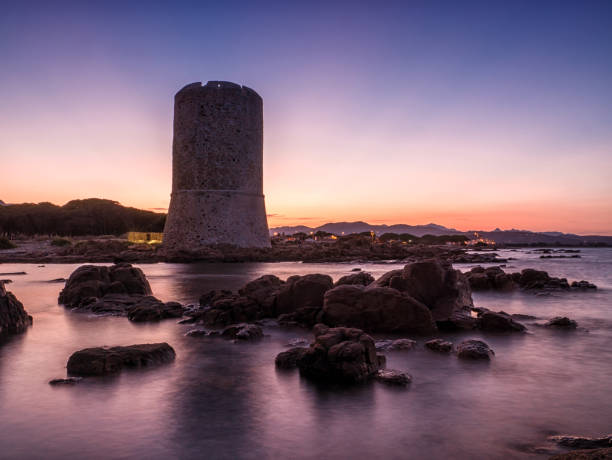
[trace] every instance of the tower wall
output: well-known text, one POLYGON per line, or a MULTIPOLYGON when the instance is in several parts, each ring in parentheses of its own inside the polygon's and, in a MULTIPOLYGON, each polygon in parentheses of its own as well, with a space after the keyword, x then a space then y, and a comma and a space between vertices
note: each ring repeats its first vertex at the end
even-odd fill
POLYGON ((230 82, 210 81, 205 85, 194 83, 186 86, 175 95, 174 118, 172 195, 164 233, 164 246, 171 249, 196 250, 204 246, 223 243, 244 247, 270 247, 270 241, 266 217, 263 189, 263 107, 261 97, 253 90, 230 82))

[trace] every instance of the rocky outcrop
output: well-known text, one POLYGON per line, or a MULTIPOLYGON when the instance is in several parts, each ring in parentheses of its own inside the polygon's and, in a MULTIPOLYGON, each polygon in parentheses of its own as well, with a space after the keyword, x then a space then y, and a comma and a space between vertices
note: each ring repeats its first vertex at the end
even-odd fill
POLYGON ((388 385, 405 386, 411 383, 413 377, 407 373, 398 370, 390 369, 380 369, 376 374, 375 378, 379 381, 388 385))
POLYGON ((457 356, 462 359, 475 360, 489 360, 494 355, 494 351, 484 342, 479 340, 472 340, 474 339, 461 342, 457 347, 457 356))
POLYGON ((344 276, 338 279, 334 285, 334 286, 347 285, 361 285, 366 286, 370 284, 375 281, 374 277, 370 273, 360 271, 355 273, 344 276))
POLYGON ((612 434, 597 438, 567 435, 559 435, 548 437, 549 440, 558 444, 561 446, 573 449, 591 449, 607 447, 612 448, 612 434))
POLYGON ((108 294, 148 295, 152 293, 149 283, 141 270, 127 263, 121 263, 109 267, 105 266, 84 265, 76 269, 70 276, 59 296, 59 303, 71 308, 79 308, 86 304, 90 304, 92 298, 101 298, 108 294))
POLYGON ((10 292, 5 290, 4 283, 0 282, 0 335, 22 333, 33 323, 33 319, 25 310, 22 303, 10 292))
POLYGON ((362 382, 376 375, 379 369, 380 365, 373 339, 361 330, 353 328, 329 328, 323 325, 316 325, 313 331, 315 335, 315 341, 297 361, 301 374, 314 380, 344 383, 353 383, 362 382))
POLYGON ((578 450, 556 455, 550 457, 549 460, 612 460, 612 447, 607 448, 591 449, 582 450, 578 450))
POLYGON ((473 268, 465 274, 470 285, 474 291, 481 290, 485 290, 508 291, 519 288, 528 291, 559 291, 580 290, 584 291, 597 289, 595 285, 586 281, 575 281, 569 284, 566 278, 551 277, 547 272, 528 268, 521 271, 522 272, 508 273, 504 272, 501 267, 491 267, 485 268, 478 266, 473 268))
POLYGON ((70 356, 67 365, 67 370, 69 374, 76 375, 105 375, 120 372, 123 368, 128 367, 136 368, 171 362, 175 357, 175 351, 168 343, 156 343, 154 344, 142 344, 127 346, 89 348, 77 351, 70 356))
POLYGON ((416 341, 409 339, 397 339, 393 340, 386 340, 376 341, 375 344, 377 350, 393 351, 396 350, 408 350, 413 349, 416 345, 416 341))
POLYGON ((342 285, 328 291, 325 295, 323 310, 321 321, 330 326, 342 326, 358 328, 371 332, 404 333, 427 334, 434 332, 436 328, 432 315, 428 308, 417 300, 390 287, 367 287, 356 285, 342 285))
POLYGON ((450 353, 453 348, 452 342, 447 341, 437 338, 439 339, 434 339, 430 340, 425 343, 425 347, 433 351, 444 353, 450 353))
POLYGON ((298 367, 298 362, 307 352, 308 348, 302 347, 294 347, 278 354, 275 359, 275 363, 276 367, 283 369, 290 369, 298 367))
POLYGON ((333 281, 331 277, 327 275, 317 274, 310 274, 302 276, 296 275, 289 277, 285 283, 281 288, 276 299, 276 315, 292 312, 305 307, 322 307, 325 293, 333 287, 333 281))

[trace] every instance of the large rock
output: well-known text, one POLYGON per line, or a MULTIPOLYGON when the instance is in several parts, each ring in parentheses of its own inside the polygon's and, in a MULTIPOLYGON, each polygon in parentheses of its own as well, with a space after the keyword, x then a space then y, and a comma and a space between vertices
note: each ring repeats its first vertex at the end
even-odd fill
POLYGON ((307 352, 308 348, 302 347, 294 347, 290 349, 285 351, 278 354, 275 359, 275 363, 276 367, 283 369, 290 369, 298 367, 298 362, 307 352))
POLYGON ((578 450, 561 454, 555 455, 550 457, 549 460, 612 460, 612 447, 607 448, 578 450))
POLYGON ((297 361, 298 366, 302 375, 315 380, 345 383, 353 383, 362 382, 377 374, 380 364, 373 339, 361 330, 353 328, 329 328, 323 325, 317 325, 312 329, 315 336, 315 341, 297 361))
POLYGON ((11 292, 7 292, 4 286, 4 283, 0 282, 0 336, 6 334, 23 333, 30 325, 31 327, 33 321, 31 316, 27 314, 22 304, 11 292))
POLYGON ((59 303, 72 308, 80 308, 84 303, 91 303, 90 298, 101 298, 108 294, 148 295, 152 294, 150 286, 142 270, 127 263, 120 263, 109 267, 105 266, 84 265, 76 269, 70 276, 59 296, 59 303))
POLYGON ((596 438, 568 435, 558 435, 549 437, 548 439, 564 447, 575 449, 592 449, 606 447, 612 447, 612 434, 605 436, 596 438))
POLYGON ((269 317, 274 316, 278 316, 276 309, 276 300, 280 290, 285 283, 274 275, 265 275, 248 283, 238 291, 240 295, 251 299, 257 303, 261 309, 262 316, 269 317))
POLYGON ((546 322, 543 326, 551 328, 568 329, 577 329, 577 322, 566 317, 554 317, 546 322))
POLYGON ((142 344, 127 346, 89 348, 77 351, 70 356, 67 365, 67 370, 69 374, 78 375, 103 375, 116 373, 121 371, 125 367, 142 367, 169 362, 175 359, 175 351, 168 343, 156 343, 154 344, 142 344))
POLYGON ((494 351, 484 342, 479 340, 472 340, 474 339, 461 342, 457 347, 457 356, 462 359, 475 360, 489 360, 494 355, 494 351))
POLYGON ((437 259, 431 259, 407 264, 402 271, 395 270, 384 275, 372 285, 379 286, 388 286, 408 295, 424 305, 431 311, 433 318, 441 329, 453 329, 457 328, 468 329, 474 327, 474 321, 471 317, 470 312, 473 305, 470 286, 465 276, 458 270, 454 270, 448 262, 437 259))
POLYGON ((429 349, 437 352, 446 353, 450 353, 453 348, 452 342, 446 341, 442 339, 438 338, 439 339, 434 339, 430 340, 425 343, 425 347, 429 349))
POLYGON ((263 338, 263 331, 261 327, 253 324, 241 323, 228 326, 220 333, 223 337, 246 341, 255 340, 263 338))
POLYGON ((428 308, 417 300, 390 287, 367 287, 356 285, 342 285, 328 291, 325 295, 323 311, 321 318, 322 322, 330 326, 344 326, 358 328, 371 332, 430 334, 436 330, 432 315, 428 308))
POLYGON ((465 273, 465 275, 470 285, 472 290, 489 290, 508 291, 516 288, 517 286, 513 277, 511 274, 506 274, 501 267, 497 266, 485 268, 478 266, 465 273))
POLYGON ((366 286, 370 284, 375 281, 373 276, 369 273, 360 271, 356 273, 351 274, 341 277, 333 286, 348 285, 361 285, 366 286))
POLYGON ((310 306, 319 307, 323 306, 323 301, 325 293, 333 287, 333 281, 331 277, 327 275, 317 274, 309 274, 302 276, 295 275, 288 278, 286 282, 281 288, 276 300, 276 314, 290 313, 301 308, 310 306))

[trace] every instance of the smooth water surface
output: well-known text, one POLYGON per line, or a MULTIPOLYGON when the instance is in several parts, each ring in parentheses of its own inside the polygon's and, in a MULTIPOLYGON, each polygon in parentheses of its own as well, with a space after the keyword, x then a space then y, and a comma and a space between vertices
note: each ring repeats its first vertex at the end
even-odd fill
MULTIPOLYGON (((6 287, 22 301, 35 322, 28 332, 0 344, 0 458, 257 458, 422 458, 435 459, 546 458, 530 447, 545 444, 550 433, 601 435, 612 431, 612 249, 583 249, 580 259, 541 259, 525 250, 500 251, 501 256, 518 258, 507 263, 510 272, 531 266, 571 280, 587 279, 601 287, 597 292, 561 293, 543 297, 519 292, 507 294, 474 294, 475 304, 497 310, 535 315, 542 321, 554 315, 567 315, 579 322, 578 331, 548 331, 526 321, 530 333, 503 335, 472 333, 442 335, 454 341, 482 336, 497 353, 491 363, 465 362, 424 349, 421 336, 416 350, 387 352, 388 367, 409 371, 415 379, 407 390, 374 383, 348 388, 322 387, 300 378, 298 372, 278 372, 273 359, 293 337, 311 338, 304 329, 265 328, 266 338, 259 343, 234 343, 220 339, 183 336, 194 326, 177 324, 173 319, 154 324, 133 324, 125 318, 101 317, 71 312, 56 304, 62 284, 48 281, 67 276, 79 265, 0 264, 0 273, 26 271, 26 275, 0 275, 14 281, 6 287), (174 364, 124 373, 116 377, 87 379, 75 386, 51 387, 48 380, 65 376, 65 363, 72 352, 89 346, 121 345, 167 341, 178 353, 174 364)), ((237 289, 251 279, 269 273, 285 278, 293 274, 326 273, 336 279, 358 266, 378 276, 400 264, 340 264, 254 263, 246 264, 165 264, 141 265, 158 298, 194 304, 202 293, 213 288, 237 289)))

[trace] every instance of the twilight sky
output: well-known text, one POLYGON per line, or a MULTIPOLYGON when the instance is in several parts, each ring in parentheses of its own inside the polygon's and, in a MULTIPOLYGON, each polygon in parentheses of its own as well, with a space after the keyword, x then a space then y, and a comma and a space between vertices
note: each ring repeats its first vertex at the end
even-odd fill
POLYGON ((436 223, 461 229, 518 228, 612 235, 612 1, 460 2, 203 2, 110 2, 6 2, 0 15, 0 199, 9 202, 65 202, 74 198, 103 197, 141 208, 167 208, 170 194, 173 94, 186 84, 194 81, 227 80, 253 87, 264 99, 264 188, 270 225, 317 225, 328 221, 363 220, 373 223, 436 223))

